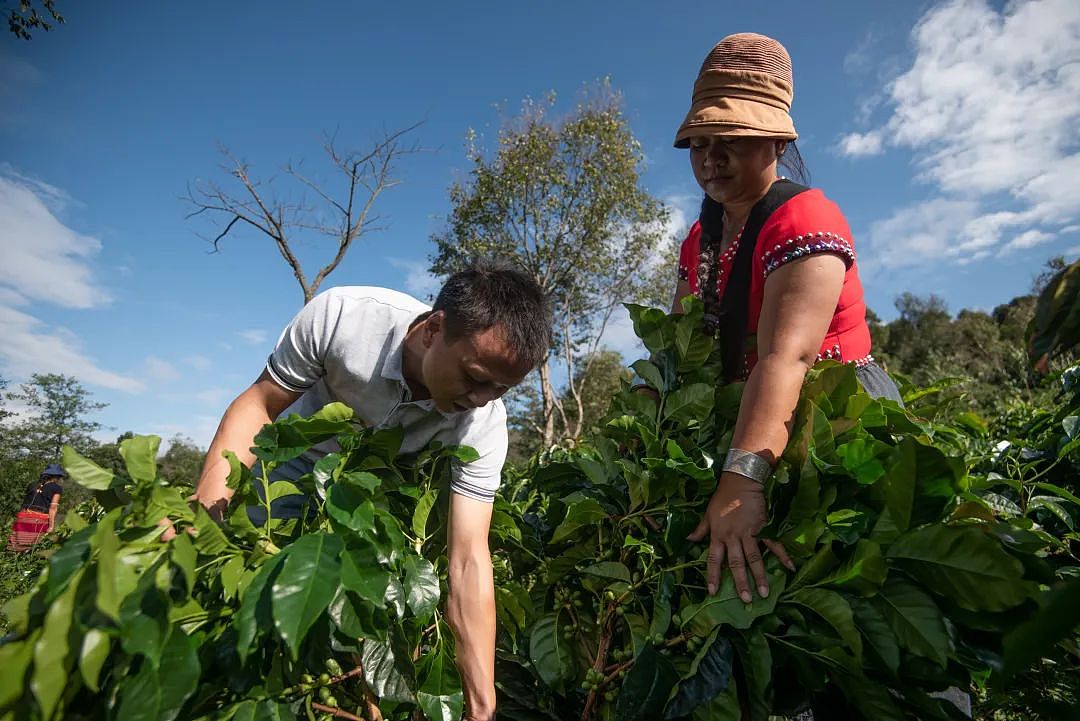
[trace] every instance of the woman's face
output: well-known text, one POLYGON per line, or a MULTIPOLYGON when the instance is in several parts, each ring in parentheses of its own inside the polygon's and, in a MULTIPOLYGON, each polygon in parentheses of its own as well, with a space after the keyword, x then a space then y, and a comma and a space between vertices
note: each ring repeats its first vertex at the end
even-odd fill
POLYGON ((690 138, 690 161, 696 180, 709 197, 721 205, 743 202, 753 204, 765 194, 775 178, 778 153, 782 152, 784 141, 766 138, 707 135, 690 138))

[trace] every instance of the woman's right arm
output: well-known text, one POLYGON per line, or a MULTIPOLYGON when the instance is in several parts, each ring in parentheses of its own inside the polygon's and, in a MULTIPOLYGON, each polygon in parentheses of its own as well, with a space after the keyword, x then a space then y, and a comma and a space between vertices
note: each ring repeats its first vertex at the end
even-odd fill
POLYGON ((257 380, 230 404, 221 421, 208 451, 194 497, 219 520, 232 494, 226 483, 230 470, 229 462, 223 457, 223 451, 233 451, 241 463, 249 467, 255 462, 255 456, 250 450, 254 437, 263 426, 273 420, 302 394, 280 387, 265 369, 257 380))

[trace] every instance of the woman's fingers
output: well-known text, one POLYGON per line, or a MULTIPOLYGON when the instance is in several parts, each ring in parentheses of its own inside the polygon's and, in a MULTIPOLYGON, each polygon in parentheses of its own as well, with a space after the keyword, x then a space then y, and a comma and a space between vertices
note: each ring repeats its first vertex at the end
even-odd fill
POLYGON ((711 539, 707 560, 706 577, 708 594, 713 595, 719 589, 725 555, 725 544, 714 534, 711 539))
POLYGON ((687 536, 687 540, 694 542, 700 542, 704 540, 710 529, 707 513, 705 514, 695 529, 687 536))
POLYGON ((731 570, 732 575, 737 594, 744 603, 749 603, 753 600, 750 592, 746 566, 746 559, 740 537, 734 537, 729 539, 725 547, 727 556, 727 564, 731 570))
POLYGON ((760 598, 767 598, 769 594, 768 579, 760 549, 758 539, 752 535, 746 535, 741 539, 747 565, 753 577, 760 598))
POLYGON ((767 539, 761 539, 766 546, 781 562, 788 570, 793 572, 797 569, 794 564, 783 545, 780 541, 767 539))

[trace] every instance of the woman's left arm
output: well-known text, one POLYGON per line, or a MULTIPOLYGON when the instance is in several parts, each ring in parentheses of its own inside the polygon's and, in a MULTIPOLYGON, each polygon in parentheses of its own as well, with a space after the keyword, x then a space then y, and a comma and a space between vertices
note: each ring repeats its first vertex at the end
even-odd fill
MULTIPOLYGON (((758 360, 747 381, 730 447, 755 453, 774 465, 786 446, 804 377, 814 362, 833 317, 843 285, 847 265, 838 255, 823 253, 800 258, 776 268, 766 280, 757 336, 758 360)), ((768 582, 756 535, 767 520, 763 486, 737 473, 725 472, 720 475, 718 486, 701 523, 690 538, 697 541, 710 537, 706 583, 712 593, 719 588, 723 566, 732 570, 737 592, 744 601, 751 601, 747 566, 762 597, 768 594, 768 582)), ((793 566, 781 544, 774 541, 764 542, 789 567, 793 566)))
POLYGON ((51 532, 55 527, 59 505, 61 498, 61 494, 57 493, 52 498, 49 509, 49 526, 48 530, 51 532))

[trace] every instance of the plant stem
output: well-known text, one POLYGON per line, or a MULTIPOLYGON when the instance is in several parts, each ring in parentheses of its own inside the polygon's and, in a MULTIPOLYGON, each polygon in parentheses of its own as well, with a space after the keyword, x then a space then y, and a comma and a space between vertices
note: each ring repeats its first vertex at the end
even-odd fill
POLYGON ((349 721, 365 721, 361 718, 338 708, 329 707, 317 702, 313 702, 312 707, 321 712, 340 718, 346 719, 349 721))

